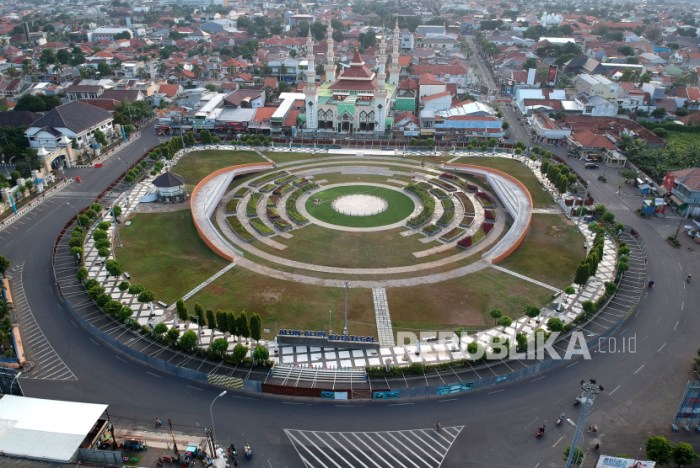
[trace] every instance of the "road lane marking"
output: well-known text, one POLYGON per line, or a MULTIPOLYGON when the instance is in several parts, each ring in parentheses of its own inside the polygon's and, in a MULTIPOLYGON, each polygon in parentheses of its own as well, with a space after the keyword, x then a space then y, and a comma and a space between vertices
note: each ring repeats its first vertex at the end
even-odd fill
POLYGON ((665 341, 661 346, 657 351, 657 352, 661 352, 662 350, 666 345, 665 341))
POLYGON ((676 331, 679 324, 679 322, 677 321, 673 329, 674 333, 676 331))
POLYGON ((189 385, 187 385, 187 387, 195 390, 203 391, 205 389, 197 387, 189 385))
POLYGON ((645 364, 643 364, 632 374, 636 374, 640 371, 645 367, 645 364))
POLYGON ((413 405, 416 403, 410 402, 406 402, 404 403, 398 403, 388 404, 389 407, 396 406, 400 406, 413 405))
POLYGON ((558 443, 562 441, 562 440, 567 436, 563 435, 552 445, 552 448, 556 447, 558 443))
POLYGON ((127 361, 119 356, 115 355, 114 357, 119 360, 123 362, 123 363, 127 363, 127 361))
POLYGON ((621 386, 619 385, 609 393, 609 395, 613 395, 621 386))
POLYGON ((156 374, 149 371, 146 371, 146 373, 152 376, 161 379, 159 378, 163 378, 162 377, 156 374))
POLYGON ((491 392, 486 393, 490 395, 491 394, 499 393, 504 391, 504 389, 498 389, 500 390, 496 390, 491 392))

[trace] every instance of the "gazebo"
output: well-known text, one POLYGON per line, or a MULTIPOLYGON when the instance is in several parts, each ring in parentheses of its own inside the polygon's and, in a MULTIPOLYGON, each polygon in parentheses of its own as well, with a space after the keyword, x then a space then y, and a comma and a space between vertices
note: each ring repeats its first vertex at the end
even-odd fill
POLYGON ((166 172, 155 178, 152 183, 156 188, 157 201, 165 203, 180 202, 185 200, 188 195, 185 187, 184 178, 181 176, 167 170, 166 172))

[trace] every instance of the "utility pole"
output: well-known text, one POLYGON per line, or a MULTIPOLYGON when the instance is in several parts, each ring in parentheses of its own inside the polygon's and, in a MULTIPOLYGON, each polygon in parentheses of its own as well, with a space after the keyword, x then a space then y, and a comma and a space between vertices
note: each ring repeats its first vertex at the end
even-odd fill
POLYGON ((348 336, 348 290, 350 286, 349 282, 347 281, 346 280, 344 284, 345 288, 345 292, 344 323, 344 328, 343 332, 344 336, 348 336))
POLYGON ((170 418, 168 418, 168 422, 169 428, 173 443, 173 452, 177 458, 179 456, 179 452, 177 446, 176 440, 174 435, 172 422, 170 418))
POLYGON ((597 394, 604 390, 603 385, 598 385, 595 379, 590 379, 587 381, 581 380, 582 393, 578 398, 582 406, 578 422, 566 462, 566 468, 577 466, 577 449, 579 442, 582 437, 583 429, 585 426, 588 414, 593 404, 597 394))

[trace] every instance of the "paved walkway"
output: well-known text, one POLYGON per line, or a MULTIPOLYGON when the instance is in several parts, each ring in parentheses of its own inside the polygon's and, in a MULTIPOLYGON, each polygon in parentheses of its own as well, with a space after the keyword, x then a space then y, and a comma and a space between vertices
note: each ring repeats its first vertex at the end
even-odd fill
POLYGON ((516 277, 525 281, 527 281, 557 293, 561 292, 561 290, 555 287, 539 281, 535 279, 507 269, 495 264, 491 267, 497 270, 508 274, 516 277))
POLYGON ((372 289, 375 312, 375 317, 377 325, 377 331, 379 342, 381 346, 394 346, 395 342, 394 341, 392 324, 389 309, 386 292, 386 288, 374 288, 372 289))
MULTIPOLYGON (((216 273, 187 293, 182 297, 182 301, 187 301, 198 292, 210 284, 230 270, 237 265, 234 263, 230 263, 216 273)), ((168 308, 169 312, 170 311, 175 309, 175 304, 171 304, 168 308)))

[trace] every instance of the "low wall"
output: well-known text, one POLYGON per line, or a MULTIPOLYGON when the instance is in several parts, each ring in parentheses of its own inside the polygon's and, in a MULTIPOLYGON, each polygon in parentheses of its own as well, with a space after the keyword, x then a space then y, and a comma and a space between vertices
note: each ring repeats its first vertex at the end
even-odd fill
POLYGON ((488 172, 499 176, 509 180, 519 186, 528 198, 530 206, 530 210, 527 216, 527 220, 526 227, 516 241, 512 243, 510 247, 503 253, 495 257, 492 261, 492 263, 497 263, 503 260, 509 256, 520 246, 528 232, 532 216, 532 211, 534 207, 533 201, 531 195, 522 182, 521 182, 516 178, 500 170, 477 165, 463 164, 447 163, 443 166, 458 169, 463 168, 467 173, 471 170, 488 172))
POLYGON ((215 253, 229 262, 234 262, 234 257, 221 249, 208 237, 204 229, 200 224, 195 212, 195 206, 198 193, 200 189, 213 179, 219 176, 230 172, 234 172, 233 176, 263 171, 275 166, 271 163, 250 163, 223 168, 211 173, 199 182, 192 191, 190 198, 190 205, 193 221, 198 234, 204 243, 215 253))

